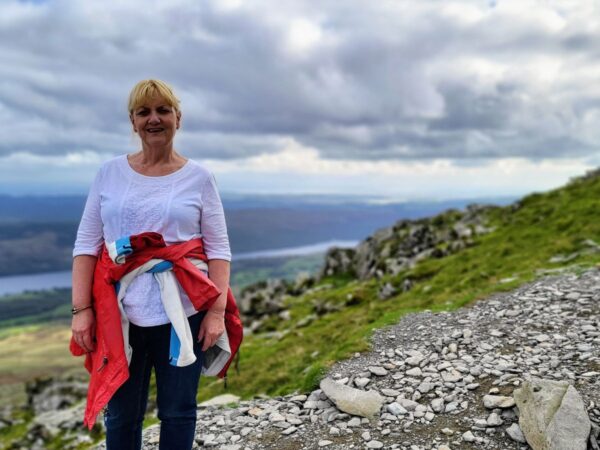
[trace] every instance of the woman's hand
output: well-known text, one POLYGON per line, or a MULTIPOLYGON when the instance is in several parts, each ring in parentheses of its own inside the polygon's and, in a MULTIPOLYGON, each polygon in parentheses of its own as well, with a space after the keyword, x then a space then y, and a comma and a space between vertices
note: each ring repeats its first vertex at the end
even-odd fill
POLYGON ((222 312, 208 310, 201 324, 198 337, 198 342, 203 340, 202 351, 204 351, 213 346, 225 330, 224 320, 224 316, 222 312))
POLYGON ((76 343, 87 352, 91 352, 95 350, 95 342, 94 338, 95 324, 95 317, 92 307, 79 312, 72 317, 72 335, 76 343))
POLYGON ((73 261, 72 296, 72 302, 74 307, 81 310, 72 316, 72 335, 74 340, 81 348, 87 352, 91 352, 95 350, 95 316, 92 308, 81 309, 92 303, 92 283, 94 270, 97 262, 97 257, 89 255, 77 255, 73 261))

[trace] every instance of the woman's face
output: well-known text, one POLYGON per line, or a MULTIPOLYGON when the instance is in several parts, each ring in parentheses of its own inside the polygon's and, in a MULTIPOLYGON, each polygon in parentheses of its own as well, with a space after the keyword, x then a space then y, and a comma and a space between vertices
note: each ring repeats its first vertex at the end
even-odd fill
POLYGON ((143 143, 148 146, 153 146, 171 145, 177 129, 179 128, 181 114, 179 113, 162 98, 156 98, 147 101, 145 104, 135 109, 130 116, 134 131, 138 133, 143 143))

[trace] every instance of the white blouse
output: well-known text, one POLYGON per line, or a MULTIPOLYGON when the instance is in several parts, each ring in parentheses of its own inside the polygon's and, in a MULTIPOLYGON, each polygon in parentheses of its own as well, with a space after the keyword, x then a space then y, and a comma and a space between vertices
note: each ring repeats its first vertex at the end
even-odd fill
MULTIPOLYGON (((167 245, 202 237, 208 259, 220 259, 232 261, 223 209, 214 177, 211 173, 197 162, 190 160, 179 170, 164 176, 145 176, 132 169, 125 154, 105 162, 100 169, 91 187, 77 234, 72 256, 89 255, 98 256, 104 242, 112 242, 122 237, 149 231, 158 232, 163 236, 167 245)), ((130 321, 139 326, 153 326, 169 323, 161 301, 158 284, 152 274, 147 273, 137 277, 130 285, 123 301, 125 311, 130 321)), ((193 306, 182 290, 184 308, 188 316, 195 313, 193 306)))

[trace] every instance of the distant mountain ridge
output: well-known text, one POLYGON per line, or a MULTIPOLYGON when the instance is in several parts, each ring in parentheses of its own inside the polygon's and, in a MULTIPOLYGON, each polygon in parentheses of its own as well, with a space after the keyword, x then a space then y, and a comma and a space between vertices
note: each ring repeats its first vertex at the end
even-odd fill
MULTIPOLYGON (((449 208, 462 208, 470 201, 464 200, 422 203, 375 204, 369 203, 374 199, 351 199, 347 197, 321 196, 236 196, 230 199, 224 196, 224 205, 232 251, 235 259, 235 254, 301 246, 334 240, 361 240, 375 230, 399 219, 412 219, 433 215, 449 208)), ((63 270, 70 268, 72 247, 74 242, 78 223, 85 203, 85 196, 32 196, 22 197, 0 196, 0 276, 63 270)))
MULTIPOLYGON (((434 201, 391 201, 376 197, 364 196, 332 195, 253 195, 231 194, 226 193, 221 196, 225 211, 255 209, 274 209, 325 210, 331 208, 338 208, 349 209, 364 207, 370 209, 392 211, 399 217, 413 218, 429 216, 433 210, 437 212, 451 208, 461 208, 472 203, 508 204, 515 199, 511 197, 475 198, 434 201)), ((79 220, 85 204, 86 195, 38 195, 16 196, 0 194, 0 222, 19 221, 52 222, 79 220)))

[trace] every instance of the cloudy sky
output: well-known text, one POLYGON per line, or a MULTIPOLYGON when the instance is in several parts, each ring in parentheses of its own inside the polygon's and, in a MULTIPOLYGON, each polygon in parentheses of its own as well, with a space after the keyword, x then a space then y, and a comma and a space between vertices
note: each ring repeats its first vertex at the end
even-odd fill
POLYGON ((130 88, 142 78, 160 78, 172 84, 182 103, 183 126, 177 137, 176 148, 185 155, 203 162, 215 173, 222 192, 371 194, 398 199, 466 197, 513 195, 552 188, 598 165, 600 158, 600 6, 593 0, 470 0, 290 1, 196 0, 152 1, 4 0, 0 20, 0 193, 84 193, 101 162, 115 155, 134 152, 140 148, 127 120, 126 101, 130 88))

